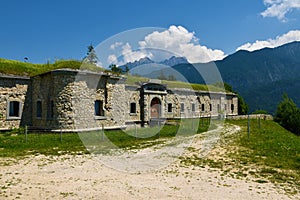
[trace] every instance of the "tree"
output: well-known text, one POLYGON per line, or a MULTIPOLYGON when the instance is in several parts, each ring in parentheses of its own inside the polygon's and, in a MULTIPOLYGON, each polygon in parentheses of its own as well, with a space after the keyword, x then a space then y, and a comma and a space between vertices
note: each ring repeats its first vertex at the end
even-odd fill
POLYGON ((283 96, 283 100, 278 104, 276 112, 274 119, 274 121, 279 123, 282 126, 288 130, 298 135, 300 135, 300 110, 297 106, 293 101, 293 100, 289 98, 287 94, 284 94, 283 96))
POLYGON ((300 136, 300 109, 298 108, 290 117, 290 125, 289 130, 299 136, 300 136))
POLYGON ((98 60, 98 58, 96 54, 95 50, 92 44, 91 44, 87 47, 88 49, 87 55, 84 60, 88 62, 89 63, 93 64, 97 64, 98 60))
POLYGON ((122 73, 122 69, 118 67, 114 64, 112 64, 108 67, 110 68, 112 72, 117 73, 122 73))
POLYGON ((238 114, 240 115, 244 115, 248 114, 249 110, 249 107, 247 103, 246 105, 246 103, 241 95, 237 93, 238 101, 238 114))
POLYGON ((130 71, 128 66, 126 64, 125 71, 126 74, 130 71))
POLYGON ((174 75, 170 74, 168 77, 168 80, 171 81, 176 81, 176 77, 174 75))
POLYGON ((162 80, 167 80, 166 76, 164 75, 163 71, 160 71, 160 75, 156 78, 162 80))

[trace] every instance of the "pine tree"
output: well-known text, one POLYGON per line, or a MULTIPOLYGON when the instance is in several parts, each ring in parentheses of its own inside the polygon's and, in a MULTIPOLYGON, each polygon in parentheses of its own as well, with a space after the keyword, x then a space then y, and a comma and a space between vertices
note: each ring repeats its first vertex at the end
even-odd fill
POLYGON ((98 58, 96 54, 95 50, 92 44, 91 44, 87 47, 88 49, 87 55, 84 60, 89 63, 93 64, 97 64, 98 60, 98 58))

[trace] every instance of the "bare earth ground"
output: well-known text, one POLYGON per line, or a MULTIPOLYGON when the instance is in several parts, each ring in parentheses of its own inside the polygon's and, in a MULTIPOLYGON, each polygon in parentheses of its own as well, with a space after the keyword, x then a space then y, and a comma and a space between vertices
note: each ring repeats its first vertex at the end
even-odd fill
MULTIPOLYGON (((103 165, 94 155, 82 155, 46 156, 40 155, 27 157, 22 160, 18 160, 10 158, 0 158, 0 199, 274 199, 300 199, 299 193, 293 196, 286 194, 282 188, 271 183, 259 183, 249 179, 239 179, 229 176, 223 175, 223 170, 207 167, 191 166, 185 166, 180 163, 180 158, 175 159, 175 162, 163 168, 150 172, 141 172, 131 173, 119 171, 103 165)), ((191 146, 194 150, 185 152, 184 157, 192 156, 197 150, 204 156, 212 158, 222 154, 223 149, 218 146, 220 138, 213 132, 209 132, 210 137, 197 136, 191 146), (209 152, 202 151, 209 146, 214 146, 213 150, 209 152)), ((234 134, 238 132, 239 127, 235 126, 226 127, 225 134, 234 134)))

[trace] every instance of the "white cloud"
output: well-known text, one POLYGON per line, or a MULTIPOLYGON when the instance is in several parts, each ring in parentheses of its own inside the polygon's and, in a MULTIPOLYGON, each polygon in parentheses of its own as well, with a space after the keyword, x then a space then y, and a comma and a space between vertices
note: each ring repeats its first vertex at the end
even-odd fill
POLYGON ((117 62, 117 58, 116 55, 112 54, 108 56, 107 62, 111 64, 117 64, 118 60, 117 62))
POLYGON ((126 44, 122 46, 122 52, 123 58, 125 63, 132 62, 136 61, 142 58, 148 57, 151 58, 152 56, 153 55, 149 52, 144 51, 140 50, 135 50, 133 51, 129 43, 126 43, 126 44))
POLYGON ((111 51, 112 50, 114 50, 119 47, 123 45, 123 43, 121 42, 117 42, 113 44, 110 46, 111 51))
POLYGON ((295 41, 300 41, 300 30, 292 30, 287 33, 280 36, 278 36, 274 39, 270 39, 263 41, 257 41, 254 43, 247 43, 236 49, 238 50, 245 50, 252 51, 261 49, 266 47, 273 48, 289 43, 295 41))
POLYGON ((264 3, 267 7, 267 9, 260 14, 264 17, 277 17, 278 19, 282 21, 286 21, 286 14, 291 11, 295 9, 300 9, 300 0, 264 0, 264 3))
POLYGON ((111 49, 114 50, 118 49, 116 48, 121 48, 121 55, 118 60, 117 55, 113 54, 109 55, 107 61, 110 65, 111 64, 123 65, 127 63, 136 61, 146 57, 151 58, 152 58, 152 54, 149 52, 144 51, 140 49, 136 50, 132 50, 132 48, 130 44, 128 42, 124 44, 121 42, 116 42, 115 44, 111 45, 111 49))
POLYGON ((147 48, 160 49, 163 51, 167 51, 171 52, 176 55, 186 57, 188 61, 192 63, 203 62, 207 62, 224 58, 225 56, 224 52, 220 50, 213 50, 201 45, 197 44, 198 40, 195 36, 194 32, 190 32, 181 26, 170 26, 168 30, 161 32, 156 31, 150 34, 145 37, 144 41, 140 41, 139 44, 141 48, 147 48))
POLYGON ((198 38, 196 38, 194 32, 190 32, 182 26, 170 26, 168 30, 162 31, 161 32, 155 31, 145 36, 143 40, 138 42, 138 48, 133 50, 131 46, 127 41, 127 43, 117 42, 110 46, 110 49, 116 52, 122 56, 117 57, 114 53, 108 56, 107 62, 115 64, 122 65, 129 62, 133 62, 141 59, 147 57, 156 61, 160 61, 168 58, 174 55, 176 56, 185 57, 189 62, 194 63, 206 62, 223 59, 225 55, 223 51, 210 49, 205 46, 198 45, 198 38))

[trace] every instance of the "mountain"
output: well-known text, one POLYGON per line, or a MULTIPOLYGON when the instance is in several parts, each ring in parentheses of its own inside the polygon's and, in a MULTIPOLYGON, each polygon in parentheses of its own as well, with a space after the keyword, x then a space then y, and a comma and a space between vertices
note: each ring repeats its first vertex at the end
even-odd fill
POLYGON ((283 93, 287 93, 295 102, 300 107, 300 95, 299 91, 300 81, 300 42, 293 42, 273 49, 267 48, 251 52, 245 51, 239 51, 227 57, 221 61, 217 61, 216 63, 222 75, 224 81, 228 83, 244 97, 246 101, 250 106, 251 111, 259 109, 264 109, 272 113, 274 113, 283 93))
MULTIPOLYGON (((124 65, 118 67, 125 71, 126 71, 126 67, 130 70, 132 70, 137 67, 139 67, 139 68, 144 65, 148 65, 149 68, 154 67, 152 66, 156 67, 155 70, 159 70, 157 68, 161 69, 169 67, 180 64, 187 64, 188 62, 186 58, 184 57, 179 57, 173 56, 168 59, 158 62, 156 62, 147 57, 141 58, 140 60, 132 62, 127 63, 124 65)), ((142 68, 146 69, 145 66, 142 68)), ((150 69, 146 70, 149 71, 149 70, 150 69)), ((137 71, 136 69, 135 71, 137 71)), ((153 69, 152 71, 154 71, 153 69)), ((140 75, 142 75, 141 73, 140 75)))
POLYGON ((141 65, 154 63, 154 61, 153 61, 149 58, 148 57, 144 57, 137 61, 127 63, 124 65, 118 67, 120 68, 124 71, 126 71, 126 67, 130 70, 138 66, 142 66, 141 65))
POLYGON ((166 77, 172 75, 178 80, 191 82, 192 83, 213 83, 215 80, 212 70, 212 66, 217 66, 221 74, 223 81, 233 86, 233 89, 243 96, 245 100, 250 106, 250 111, 254 111, 260 109, 264 109, 271 113, 274 113, 283 93, 287 93, 294 101, 300 107, 300 94, 299 90, 300 86, 300 42, 293 42, 276 48, 266 48, 252 52, 241 50, 219 61, 207 63, 187 64, 179 64, 171 67, 174 70, 166 69, 155 71, 147 76, 151 78, 155 78, 162 74, 166 77), (207 77, 204 82, 203 77, 207 77))
POLYGON ((179 57, 173 56, 170 58, 160 62, 160 64, 166 65, 172 67, 170 66, 174 66, 180 64, 187 64, 189 63, 187 59, 184 57, 179 57))

